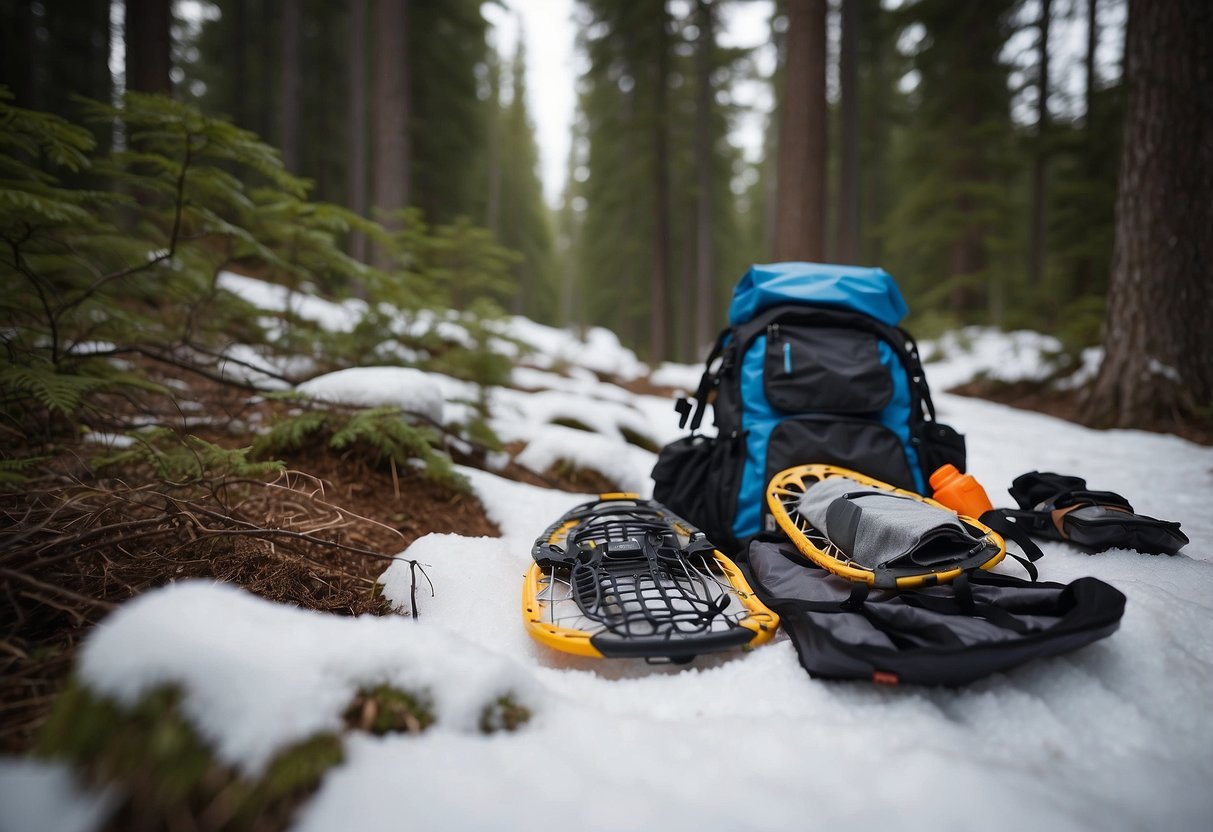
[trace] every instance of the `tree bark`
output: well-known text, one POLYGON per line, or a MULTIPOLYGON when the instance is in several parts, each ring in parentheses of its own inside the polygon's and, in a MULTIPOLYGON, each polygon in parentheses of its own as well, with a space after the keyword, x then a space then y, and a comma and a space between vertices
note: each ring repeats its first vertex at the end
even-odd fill
POLYGON ((248 31, 250 26, 247 5, 247 0, 232 0, 224 10, 224 15, 231 15, 231 46, 232 88, 237 92, 230 99, 231 112, 236 124, 246 129, 254 129, 250 111, 249 102, 251 97, 248 93, 250 86, 251 76, 249 68, 249 40, 248 31))
POLYGON ((1030 234, 1030 278, 1032 286, 1041 287, 1044 278, 1045 252, 1046 205, 1049 119, 1048 105, 1049 89, 1049 37, 1051 13, 1051 0, 1041 0, 1039 60, 1037 123, 1035 152, 1033 162, 1032 199, 1030 234))
POLYGON ((826 66, 826 0, 788 0, 787 52, 780 138, 774 254, 777 260, 799 260, 820 261, 824 258, 826 191, 827 112, 825 88, 826 66))
POLYGON ((279 143, 284 167, 295 173, 299 173, 302 112, 302 89, 301 30, 302 0, 284 0, 282 22, 282 55, 279 80, 279 143))
POLYGON ((1213 7, 1204 0, 1130 0, 1125 52, 1127 96, 1103 362, 1086 404, 1087 419, 1102 425, 1171 427, 1189 421, 1207 428, 1213 426, 1213 340, 1208 333, 1213 314, 1213 98, 1213 7))
POLYGON ((861 5, 858 45, 865 45, 868 58, 868 75, 867 100, 871 102, 863 134, 868 143, 868 150, 861 162, 862 171, 860 204, 863 212, 860 223, 861 234, 859 238, 860 255, 870 264, 883 263, 884 235, 881 228, 888 211, 888 197, 886 183, 889 165, 890 121, 888 62, 886 45, 892 42, 885 32, 887 26, 882 19, 883 12, 879 0, 869 0, 861 5))
MULTIPOLYGON (((1097 14, 1098 8, 1098 0, 1087 0, 1087 15, 1086 50, 1084 58, 1085 83, 1084 88, 1084 141, 1087 148, 1096 147, 1103 137, 1096 134, 1096 124, 1093 116, 1095 105, 1095 90, 1097 83, 1096 56, 1099 35, 1097 14)), ((1071 292, 1071 297, 1082 297, 1090 293, 1095 276, 1095 268, 1090 256, 1085 256, 1076 264, 1071 292)), ((1089 151, 1084 154, 1082 164, 1088 178, 1094 180, 1098 175, 1099 164, 1097 156, 1089 151)))
POLYGON ((1084 117, 1089 128, 1093 107, 1095 87, 1097 83, 1096 64, 1096 56, 1099 35, 1098 24, 1098 0, 1087 0, 1087 33, 1086 53, 1084 57, 1085 82, 1084 93, 1084 117))
MULTIPOLYGON (((368 197, 367 109, 367 0, 350 0, 350 89, 349 134, 350 148, 349 171, 349 208, 360 216, 366 216, 368 197)), ((365 262, 368 255, 367 239, 362 233, 354 232, 351 236, 351 254, 355 259, 365 262)))
MULTIPOLYGON (((409 130, 410 108, 409 79, 410 57, 407 50, 408 0, 374 0, 374 62, 375 86, 373 153, 373 203, 389 228, 399 228, 399 221, 389 215, 405 208, 409 203, 411 167, 411 151, 409 130)), ((387 252, 377 251, 376 264, 382 267, 389 265, 387 252)))
POLYGON ((656 22, 659 28, 650 70, 653 93, 652 129, 654 194, 652 269, 650 293, 649 360, 654 367, 667 358, 669 315, 669 287, 671 280, 670 187, 670 172, 668 128, 669 41, 667 15, 663 3, 657 7, 656 22))
POLYGON ((715 44, 713 9, 707 0, 698 0, 696 10, 698 37, 696 45, 696 125, 695 158, 697 178, 694 323, 692 350, 704 349, 710 345, 715 326, 714 313, 715 278, 714 213, 713 136, 711 123, 713 92, 711 81, 712 54, 715 44))
POLYGON ((840 172, 837 231, 837 263, 854 264, 859 263, 860 207, 859 157, 859 91, 858 46, 861 25, 860 0, 842 0, 841 17, 840 72, 840 143, 840 172))
POLYGON ((126 0, 124 24, 125 32, 125 86, 127 90, 149 93, 171 94, 172 88, 171 71, 171 0, 126 0))
POLYGON ((8 87, 13 94, 17 106, 34 109, 38 109, 35 80, 36 72, 35 46, 37 42, 34 21, 34 14, 30 3, 5 3, 0 8, 0 83, 8 87))

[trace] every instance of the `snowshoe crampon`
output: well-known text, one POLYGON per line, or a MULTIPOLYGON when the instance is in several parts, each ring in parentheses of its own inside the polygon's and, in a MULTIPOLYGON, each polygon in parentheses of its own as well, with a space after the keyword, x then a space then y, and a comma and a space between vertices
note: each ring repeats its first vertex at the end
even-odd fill
POLYGON ((789 468, 775 475, 767 487, 767 503, 776 523, 804 556, 831 573, 881 589, 903 589, 947 582, 975 568, 990 569, 1005 557, 1005 540, 975 518, 959 515, 933 500, 846 469, 828 465, 814 464, 789 468), (825 499, 813 504, 815 495, 826 495, 825 499))
POLYGON ((642 658, 652 661, 686 662, 701 654, 757 646, 773 637, 780 619, 756 598, 737 566, 713 546, 705 535, 658 503, 632 494, 605 494, 568 512, 539 537, 532 550, 534 561, 525 579, 523 603, 524 622, 531 636, 548 647, 581 656, 642 658))

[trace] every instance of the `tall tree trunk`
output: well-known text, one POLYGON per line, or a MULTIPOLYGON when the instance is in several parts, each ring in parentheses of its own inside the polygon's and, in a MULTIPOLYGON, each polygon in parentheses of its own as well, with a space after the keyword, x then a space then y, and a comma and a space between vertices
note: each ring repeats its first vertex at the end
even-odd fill
MULTIPOLYGON (((1096 56, 1099 35, 1097 14, 1098 6, 1097 0, 1087 0, 1087 28, 1086 51, 1084 58, 1085 81, 1084 90, 1084 141, 1088 149, 1095 146, 1104 138, 1096 134, 1096 127, 1093 119, 1095 90, 1097 83, 1096 56)), ((1071 296, 1077 298, 1089 295, 1094 279, 1094 265, 1090 255, 1084 255, 1076 265, 1071 292, 1071 296)), ((1094 180, 1098 175, 1098 160, 1095 154, 1088 151, 1084 156, 1082 163, 1089 180, 1094 180)))
MULTIPOLYGON (((409 205, 411 166, 411 151, 409 129, 410 108, 409 79, 410 57, 407 50, 408 0, 374 0, 374 61, 375 85, 373 159, 373 205, 382 213, 389 228, 399 228, 399 222, 387 216, 409 205)), ((375 263, 383 268, 390 264, 387 252, 377 251, 375 263)))
MULTIPOLYGON (((488 135, 485 225, 500 240, 501 224, 500 214, 502 182, 501 152, 503 109, 501 94, 502 73, 499 59, 492 59, 488 68, 489 108, 487 131, 488 135)), ((522 21, 516 18, 521 44, 522 21)))
POLYGON ((1094 99, 1094 94, 1097 82, 1096 65, 1096 54, 1098 46, 1099 31, 1098 26, 1098 0, 1087 0, 1087 34, 1086 53, 1084 57, 1085 82, 1084 89, 1084 118, 1089 129, 1094 99))
MULTIPOLYGON (((367 0, 350 0, 350 46, 349 177, 349 208, 360 216, 366 216, 368 194, 367 109, 367 0)), ((357 231, 351 235, 351 254, 355 259, 365 262, 368 254, 367 238, 357 231)))
POLYGON ((663 2, 657 6, 655 24, 658 28, 654 54, 650 66, 653 95, 652 129, 654 196, 652 271, 650 292, 649 361, 655 366, 667 358, 669 315, 669 286, 672 279, 671 271, 670 174, 668 122, 669 42, 667 15, 663 2))
POLYGON ((882 264, 884 234, 881 229, 888 209, 887 179, 889 162, 890 85, 887 66, 887 45, 892 41, 886 32, 887 25, 882 19, 881 0, 865 0, 860 4, 857 46, 861 53, 860 63, 866 67, 866 82, 861 80, 863 100, 869 102, 864 110, 863 153, 859 159, 861 191, 859 202, 861 210, 859 241, 859 262, 882 264))
POLYGON ((826 0, 788 0, 787 53, 780 139, 774 255, 777 260, 824 260, 826 193, 827 114, 825 87, 826 67, 826 0))
POLYGON ((302 0, 284 0, 282 22, 282 54, 279 79, 279 141, 284 167, 295 173, 299 173, 302 114, 302 53, 301 32, 302 0))
POLYGON ((695 159, 697 178, 694 314, 694 322, 691 354, 710 345, 714 330, 715 262, 714 215, 713 135, 711 122, 713 97, 712 80, 712 52, 715 46, 715 30, 712 5, 706 0, 698 0, 696 10, 696 23, 698 30, 696 49, 696 122, 695 159))
POLYGON ((1104 342, 1105 358, 1091 391, 1085 415, 1096 423, 1121 426, 1174 425, 1188 418, 1213 428, 1213 340, 1208 333, 1213 316, 1213 114, 1208 91, 1213 88, 1213 6, 1205 0, 1130 0, 1125 52, 1127 96, 1110 289, 1104 342))
POLYGON ((853 264, 859 263, 860 208, 859 155, 859 91, 858 48, 861 20, 860 0, 842 0, 840 62, 841 123, 840 174, 837 233, 837 262, 853 264))
POLYGON ((251 77, 249 67, 249 43, 248 30, 250 26, 247 6, 248 0, 231 0, 223 14, 231 14, 231 30, 232 87, 236 92, 231 101, 232 115, 238 125, 246 129, 255 129, 251 116, 249 103, 252 96, 249 95, 251 77))
POLYGON ((1049 134, 1049 114, 1048 109, 1049 87, 1049 37, 1051 14, 1051 0, 1041 0, 1039 60, 1036 145, 1033 163, 1032 200, 1030 231, 1030 277, 1032 286, 1040 287, 1044 278, 1048 148, 1049 134))
POLYGON ((140 92, 170 94, 172 89, 171 70, 171 0, 125 0, 125 89, 140 92))
POLYGON ((14 96, 16 106, 34 109, 38 108, 35 92, 35 51, 36 37, 33 10, 30 3, 8 2, 0 6, 0 84, 7 86, 14 96))

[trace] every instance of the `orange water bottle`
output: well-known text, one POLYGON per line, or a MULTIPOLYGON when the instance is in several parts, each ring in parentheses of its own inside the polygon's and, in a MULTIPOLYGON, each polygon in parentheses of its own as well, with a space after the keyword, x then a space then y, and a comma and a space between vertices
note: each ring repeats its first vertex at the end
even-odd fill
POLYGON ((992 504, 982 486, 972 475, 960 473, 956 467, 946 463, 930 475, 929 482, 933 490, 933 499, 960 514, 974 518, 980 518, 982 514, 993 509, 992 504))

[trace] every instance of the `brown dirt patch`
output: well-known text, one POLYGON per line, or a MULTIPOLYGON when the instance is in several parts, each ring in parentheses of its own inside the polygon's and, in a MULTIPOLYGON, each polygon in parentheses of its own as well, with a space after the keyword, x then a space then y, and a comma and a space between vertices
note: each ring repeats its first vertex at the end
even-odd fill
POLYGON ((0 629, 0 753, 26 753, 71 668, 76 648, 91 628, 120 603, 151 588, 186 578, 209 578, 235 583, 265 598, 337 614, 385 614, 385 603, 375 590, 375 581, 395 556, 417 538, 432 531, 494 536, 499 534, 474 496, 428 482, 412 473, 399 476, 329 454, 288 460, 288 464, 312 475, 294 474, 273 483, 246 482, 218 495, 188 491, 164 494, 154 488, 140 489, 116 481, 86 484, 61 480, 0 497, 0 602, 7 606, 0 629))
MULTIPOLYGON (((946 391, 959 395, 989 400, 1019 408, 1047 414, 1090 427, 1100 428, 1105 426, 1093 425, 1082 418, 1082 390, 1059 391, 1039 382, 1024 381, 1011 383, 986 380, 976 380, 946 391)), ((1134 428, 1153 432, 1173 434, 1202 445, 1213 445, 1213 429, 1185 421, 1159 419, 1149 423, 1134 426, 1134 428)))

